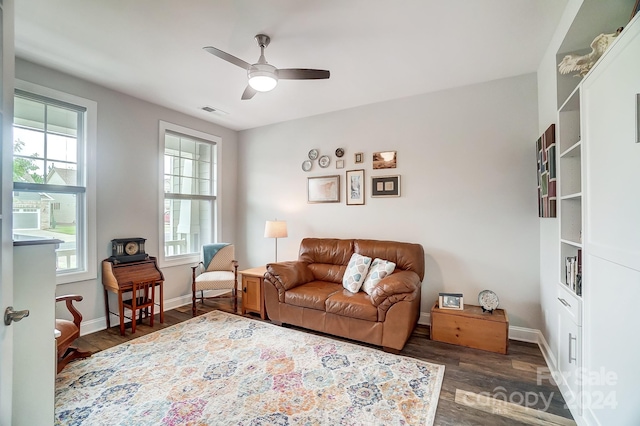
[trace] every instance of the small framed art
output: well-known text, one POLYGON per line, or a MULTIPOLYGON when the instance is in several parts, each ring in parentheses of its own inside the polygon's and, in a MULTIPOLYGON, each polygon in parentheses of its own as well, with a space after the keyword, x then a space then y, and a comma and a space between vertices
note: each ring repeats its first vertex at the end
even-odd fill
POLYGON ((343 169, 344 167, 344 160, 340 159, 338 160, 336 160, 335 165, 336 169, 343 169))
POLYGON ((383 152, 373 152, 373 169, 382 169, 397 168, 397 151, 385 151, 383 152))
POLYGON ((330 176, 308 177, 308 203, 331 203, 340 201, 340 175, 334 175, 330 176))
POLYGON ((364 154, 361 152, 359 152, 354 154, 354 162, 357 164, 363 163, 364 161, 364 154))
POLYGON ((439 301, 438 305, 440 309, 462 310, 464 309, 463 300, 463 294, 457 293, 439 293, 439 301))
POLYGON ((372 197, 400 197, 400 175, 394 175, 392 176, 376 176, 372 177, 372 197))
POLYGON ((364 193, 364 170, 351 170, 346 172, 346 205, 365 205, 364 193))

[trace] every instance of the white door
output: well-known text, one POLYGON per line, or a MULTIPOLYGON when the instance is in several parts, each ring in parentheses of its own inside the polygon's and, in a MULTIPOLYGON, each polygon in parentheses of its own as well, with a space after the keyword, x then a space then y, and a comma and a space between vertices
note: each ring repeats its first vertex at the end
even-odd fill
MULTIPOLYGON (((13 0, 5 0, 0 3, 0 45, 2 52, 0 72, 0 92, 2 96, 0 104, 0 136, 2 141, 0 155, 1 184, 0 203, 0 239, 1 243, 0 256, 1 273, 0 278, 0 311, 4 317, 5 307, 13 305, 13 256, 11 221, 12 157, 13 146, 12 139, 14 68, 14 33, 13 29, 14 5, 13 0)), ((0 321, 0 425, 12 425, 12 402, 13 382, 12 378, 13 362, 13 326, 5 326, 4 321, 0 321)))

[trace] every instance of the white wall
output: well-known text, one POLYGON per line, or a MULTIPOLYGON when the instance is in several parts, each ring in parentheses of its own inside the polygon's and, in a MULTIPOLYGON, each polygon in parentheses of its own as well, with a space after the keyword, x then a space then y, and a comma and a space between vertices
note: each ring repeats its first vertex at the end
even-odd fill
POLYGON ((535 164, 535 144, 538 134, 536 74, 522 76, 356 108, 239 132, 238 254, 242 269, 274 261, 273 241, 263 238, 265 220, 276 218, 288 221, 289 237, 279 240, 279 260, 296 259, 301 238, 307 237, 368 238, 416 242, 423 245, 426 255, 426 274, 423 286, 421 311, 426 314, 440 291, 463 292, 466 303, 477 304, 477 293, 486 287, 497 292, 503 308, 507 309, 512 325, 538 329, 541 325, 539 298, 539 236, 537 212, 535 164), (401 174, 403 195, 399 198, 366 198, 365 206, 346 206, 344 199, 345 170, 365 168, 366 193, 370 194, 371 175, 401 174), (341 203, 308 205, 306 191, 307 176, 341 174, 341 203), (372 152, 395 149, 398 153, 397 170, 372 171, 372 152), (320 169, 316 162, 311 172, 302 172, 301 165, 312 147, 333 158, 329 169, 320 169), (345 148, 346 168, 336 171, 334 150, 339 147, 345 148), (354 152, 365 152, 366 163, 355 165, 353 159, 354 152))
MULTIPOLYGON (((219 197, 221 205, 221 215, 225 225, 222 229, 221 240, 235 241, 236 193, 237 132, 141 100, 23 60, 18 60, 16 64, 16 78, 96 101, 98 106, 97 179, 97 244, 98 262, 110 255, 110 242, 112 238, 133 237, 147 237, 146 252, 156 257, 159 252, 159 184, 158 180, 161 157, 158 149, 159 119, 222 137, 221 152, 222 192, 219 197)), ((93 323, 91 329, 97 329, 106 325, 103 321, 105 315, 101 280, 99 263, 97 280, 60 285, 56 288, 56 294, 77 293, 85 298, 78 305, 83 315, 83 322, 93 323)), ((191 270, 188 265, 163 269, 165 277, 164 295, 166 301, 191 293, 191 270)), ((112 310, 116 309, 116 300, 112 297, 112 310)))

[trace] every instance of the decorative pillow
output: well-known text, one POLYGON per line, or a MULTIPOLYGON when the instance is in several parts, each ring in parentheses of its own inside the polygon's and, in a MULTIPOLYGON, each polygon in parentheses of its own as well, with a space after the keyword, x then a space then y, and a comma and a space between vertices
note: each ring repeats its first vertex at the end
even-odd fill
POLYGON ((357 293, 362 285, 364 281, 372 259, 369 257, 354 253, 349 262, 342 281, 344 288, 353 293, 357 293))
POLYGON ((395 269, 396 264, 392 262, 383 259, 375 258, 372 263, 370 267, 369 271, 364 281, 363 287, 363 291, 369 295, 371 295, 374 289, 380 281, 388 275, 392 273, 395 269))

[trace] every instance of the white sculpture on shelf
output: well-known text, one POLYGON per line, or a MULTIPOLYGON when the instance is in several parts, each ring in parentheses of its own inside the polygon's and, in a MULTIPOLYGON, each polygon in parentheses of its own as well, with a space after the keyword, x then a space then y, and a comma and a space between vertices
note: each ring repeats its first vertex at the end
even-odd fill
POLYGON ((584 77, 609 47, 615 38, 619 35, 623 28, 621 26, 615 33, 598 35, 592 42, 590 46, 592 50, 589 54, 583 55, 570 54, 565 56, 558 66, 560 74, 568 74, 572 72, 578 72, 575 76, 584 77))

